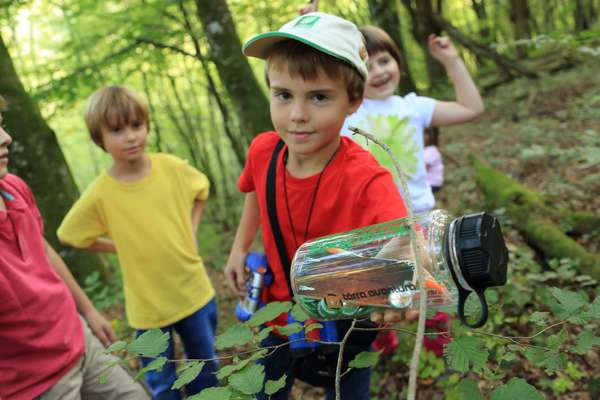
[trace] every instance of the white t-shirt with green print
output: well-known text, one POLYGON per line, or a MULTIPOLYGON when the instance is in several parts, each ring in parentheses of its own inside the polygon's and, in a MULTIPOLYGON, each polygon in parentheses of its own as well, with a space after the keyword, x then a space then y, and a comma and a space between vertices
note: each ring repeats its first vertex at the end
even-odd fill
MULTIPOLYGON (((413 92, 404 97, 391 96, 383 100, 365 99, 357 112, 347 118, 342 129, 342 135, 351 136, 352 132, 348 130, 348 126, 353 126, 366 130, 384 141, 391 149, 393 153, 399 161, 401 167, 410 177, 408 185, 413 211, 418 212, 431 210, 434 206, 435 202, 431 189, 427 181, 424 157, 424 147, 423 130, 430 125, 435 105, 435 99, 418 96, 413 92)), ((389 169, 393 175, 397 175, 390 158, 381 147, 371 143, 367 144, 365 138, 361 136, 353 135, 354 139, 373 154, 381 164, 389 169)))

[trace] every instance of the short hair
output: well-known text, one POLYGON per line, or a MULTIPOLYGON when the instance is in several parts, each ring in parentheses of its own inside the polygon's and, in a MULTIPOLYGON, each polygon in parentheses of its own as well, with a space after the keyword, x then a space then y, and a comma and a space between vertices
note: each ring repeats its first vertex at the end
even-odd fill
POLYGON ((393 40, 388 33, 386 33, 383 29, 373 26, 366 25, 359 28, 365 39, 365 42, 368 54, 371 56, 377 53, 386 51, 394 58, 398 65, 400 71, 404 71, 404 61, 398 48, 393 40))
POLYGON ((321 68, 329 78, 334 79, 341 77, 344 81, 349 99, 352 102, 363 97, 365 80, 358 70, 349 63, 318 50, 301 42, 292 39, 279 42, 275 44, 270 48, 266 58, 267 62, 265 73, 266 81, 269 86, 268 72, 271 68, 280 69, 286 68, 291 76, 299 76, 305 80, 312 80, 317 78, 321 68))
POLYGON ((84 116, 87 127, 91 137, 95 144, 105 150, 102 140, 102 128, 107 128, 112 129, 126 126, 135 122, 144 123, 149 129, 149 112, 146 103, 133 91, 123 86, 113 85, 98 90, 91 95, 88 101, 84 116))

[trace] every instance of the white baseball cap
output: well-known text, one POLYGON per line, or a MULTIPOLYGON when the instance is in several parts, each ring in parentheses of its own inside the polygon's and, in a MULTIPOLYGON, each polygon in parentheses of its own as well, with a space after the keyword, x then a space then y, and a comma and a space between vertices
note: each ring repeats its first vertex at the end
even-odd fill
POLYGON ((242 48, 243 53, 248 56, 265 59, 271 46, 278 42, 290 39, 299 41, 329 55, 346 62, 355 67, 366 80, 368 72, 367 65, 368 55, 362 35, 355 24, 340 17, 320 12, 313 12, 298 17, 287 23, 277 31, 263 33, 255 36, 246 41, 242 48))

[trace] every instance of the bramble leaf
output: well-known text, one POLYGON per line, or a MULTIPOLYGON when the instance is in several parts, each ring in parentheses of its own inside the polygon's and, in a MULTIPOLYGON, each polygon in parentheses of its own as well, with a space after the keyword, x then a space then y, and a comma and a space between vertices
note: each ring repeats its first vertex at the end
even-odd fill
POLYGON ((450 367, 455 370, 461 372, 467 372, 469 369, 469 364, 473 364, 474 369, 481 369, 485 364, 488 358, 489 353, 485 346, 484 342, 480 339, 474 337, 462 336, 454 339, 446 348, 446 353, 450 367))
POLYGON ((304 310, 300 305, 300 304, 297 303, 292 307, 291 314, 295 321, 299 322, 303 322, 310 318, 309 317, 304 310))
POLYGON ((577 345, 573 348, 573 352, 580 354, 584 354, 588 352, 594 346, 600 346, 600 337, 595 336, 591 330, 583 330, 577 337, 577 345))
POLYGON ((476 381, 472 378, 468 378, 462 380, 457 386, 457 393, 460 399, 479 400, 485 400, 480 390, 476 381))
POLYGON ((514 400, 518 399, 537 400, 544 400, 544 397, 539 393, 535 387, 527 383, 524 379, 518 378, 512 378, 508 383, 497 388, 491 393, 491 400, 514 400))

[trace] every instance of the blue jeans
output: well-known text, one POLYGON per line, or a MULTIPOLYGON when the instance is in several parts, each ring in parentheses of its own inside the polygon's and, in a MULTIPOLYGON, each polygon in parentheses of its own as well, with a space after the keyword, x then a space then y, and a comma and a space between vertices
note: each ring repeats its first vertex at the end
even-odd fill
MULTIPOLYGON (((171 325, 161 328, 162 332, 169 332, 171 336, 167 350, 160 355, 174 360, 173 330, 178 333, 182 341, 187 358, 194 359, 211 359, 216 358, 215 344, 215 335, 217 323, 217 307, 214 297, 209 303, 191 315, 171 325)), ((154 400, 180 400, 182 396, 178 390, 170 390, 176 379, 175 363, 169 362, 164 365, 163 371, 150 371, 145 374, 145 380, 154 400)), ((196 379, 186 385, 185 390, 187 395, 195 394, 208 387, 218 386, 218 381, 215 375, 218 369, 218 361, 210 361, 205 364, 201 372, 196 379)), ((141 362, 144 367, 150 363, 153 359, 141 357, 141 362)), ((146 330, 136 330, 136 336, 141 335, 146 330)))
MULTIPOLYGON (((294 381, 293 361, 289 346, 282 346, 272 353, 258 361, 258 363, 265 366, 265 382, 268 380, 279 380, 284 373, 287 375, 285 387, 276 393, 269 397, 263 391, 256 396, 260 400, 287 400, 294 381)), ((345 376, 341 382, 341 398, 344 400, 370 400, 370 382, 371 368, 362 368, 360 369, 354 369, 345 376)), ((288 341, 271 333, 269 336, 261 342, 261 347, 277 346, 288 341)), ((335 388, 333 385, 325 388, 326 396, 327 400, 335 400, 335 388)))

